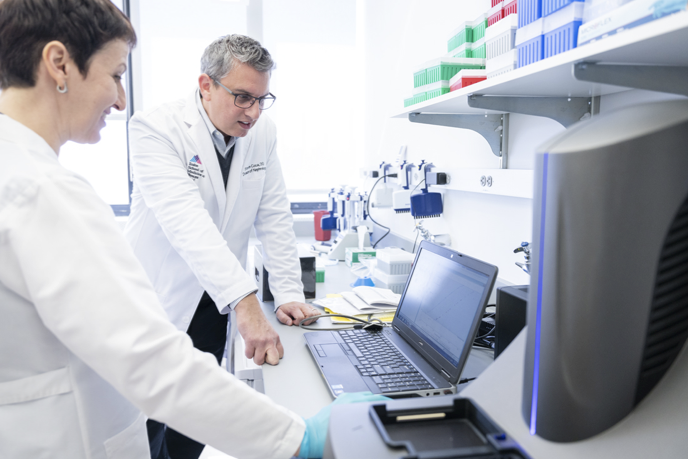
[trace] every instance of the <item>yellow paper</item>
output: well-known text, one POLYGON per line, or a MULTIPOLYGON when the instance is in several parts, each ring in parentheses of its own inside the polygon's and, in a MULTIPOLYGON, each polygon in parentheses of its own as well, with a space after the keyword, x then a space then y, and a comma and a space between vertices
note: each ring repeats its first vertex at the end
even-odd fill
MULTIPOLYGON (((390 311, 389 313, 367 314, 360 314, 353 316, 364 320, 369 321, 373 318, 378 319, 385 323, 392 323, 395 313, 390 311)), ((356 323, 360 323, 360 322, 350 319, 343 317, 332 317, 331 319, 334 324, 356 323)), ((324 308, 325 312, 332 314, 338 314, 328 308, 324 308)))

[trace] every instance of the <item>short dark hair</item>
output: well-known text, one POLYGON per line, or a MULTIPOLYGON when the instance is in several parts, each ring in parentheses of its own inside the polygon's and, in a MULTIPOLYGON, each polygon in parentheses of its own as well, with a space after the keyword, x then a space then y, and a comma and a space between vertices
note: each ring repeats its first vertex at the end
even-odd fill
POLYGON ((136 34, 128 18, 109 0, 0 0, 0 88, 35 86, 37 72, 45 45, 51 41, 56 40, 64 44, 82 75, 87 76, 91 57, 112 40, 120 39, 127 42, 131 48, 136 45, 136 34))

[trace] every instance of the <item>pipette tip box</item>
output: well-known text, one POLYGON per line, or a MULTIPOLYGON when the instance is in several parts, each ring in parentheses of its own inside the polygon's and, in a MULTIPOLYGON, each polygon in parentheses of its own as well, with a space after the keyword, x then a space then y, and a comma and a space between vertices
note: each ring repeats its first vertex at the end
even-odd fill
POLYGON ((380 271, 381 270, 375 270, 373 277, 373 281, 376 287, 382 288, 386 288, 391 290, 395 293, 399 294, 403 293, 404 288, 408 279, 409 274, 390 275, 380 271))
POLYGON ((360 263, 362 259, 367 258, 376 258, 376 250, 369 247, 365 247, 362 249, 351 247, 345 248, 345 260, 346 264, 350 267, 356 263, 360 263))
POLYGON ((488 61, 510 51, 515 48, 515 42, 518 25, 517 15, 511 15, 506 17, 487 29, 486 34, 486 57, 488 61))
POLYGON ((487 74, 486 70, 482 69, 472 69, 474 70, 465 69, 456 74, 450 81, 450 87, 451 91, 454 91, 482 81, 487 78, 487 74))
POLYGON ((543 18, 544 59, 567 51, 576 47, 578 39, 578 31, 582 23, 584 8, 584 2, 576 1, 556 10, 543 18))
POLYGON ((377 251, 377 271, 387 274, 394 275, 406 275, 410 273, 415 256, 413 253, 407 252, 399 248, 385 248, 377 251))
MULTIPOLYGON (((541 18, 535 21, 530 23, 525 26, 519 27, 516 33, 515 44, 518 51, 518 66, 519 68, 544 59, 544 52, 543 19, 541 18)), ((519 14, 519 23, 520 21, 520 13, 519 14)))
POLYGON ((488 11, 488 28, 494 25, 504 17, 503 2, 499 2, 488 11))

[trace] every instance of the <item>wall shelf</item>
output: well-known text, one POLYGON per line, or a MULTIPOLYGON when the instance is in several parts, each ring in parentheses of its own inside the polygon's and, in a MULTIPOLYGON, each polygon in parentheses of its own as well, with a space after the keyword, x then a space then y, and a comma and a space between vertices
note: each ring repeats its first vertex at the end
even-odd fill
MULTIPOLYGON (((629 77, 612 84, 578 80, 574 75, 574 65, 584 63, 625 64, 633 66, 652 65, 678 68, 671 71, 680 78, 685 75, 688 64, 688 11, 683 11, 580 47, 499 76, 421 103, 407 107, 401 112, 394 114, 393 118, 408 118, 411 113, 476 114, 484 115, 509 112, 507 109, 488 109, 470 106, 470 95, 495 96, 515 96, 569 98, 590 98, 620 92, 630 88, 624 84, 632 84, 635 78, 629 77)), ((654 84, 652 89, 680 93, 685 86, 680 84, 669 87, 654 84)), ((598 81, 611 81, 607 78, 598 81)))
POLYGON ((682 11, 582 46, 502 75, 409 107, 392 117, 397 118, 408 118, 411 122, 446 126, 474 130, 485 138, 494 154, 500 158, 500 169, 508 168, 508 112, 548 117, 567 127, 599 112, 600 96, 621 92, 633 88, 688 95, 688 11, 682 11))
POLYGON ((508 132, 508 114, 472 115, 474 114, 439 114, 411 113, 409 116, 409 121, 423 124, 428 124, 460 128, 473 130, 483 136, 487 141, 491 149, 496 156, 504 158, 506 156, 508 144, 507 137, 503 134, 508 132))

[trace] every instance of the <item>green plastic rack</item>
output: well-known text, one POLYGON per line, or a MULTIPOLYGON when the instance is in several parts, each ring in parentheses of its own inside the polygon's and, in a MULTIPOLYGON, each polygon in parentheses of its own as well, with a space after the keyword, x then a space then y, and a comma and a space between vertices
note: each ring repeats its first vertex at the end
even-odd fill
POLYGON ((443 88, 438 88, 427 92, 427 98, 428 100, 432 98, 437 97, 450 92, 450 88, 448 87, 441 87, 443 88))
POLYGON ((423 102, 427 100, 427 97, 425 92, 421 92, 413 95, 413 104, 415 104, 423 102))
POLYGON ((486 58, 486 44, 484 39, 479 42, 480 43, 475 43, 475 45, 472 49, 472 56, 473 58, 484 59, 486 58))
POLYGON ((316 283, 321 283, 325 282, 325 269, 323 268, 316 268, 316 283))
MULTIPOLYGON (((484 62, 482 59, 464 58, 442 58, 437 60, 436 59, 436 64, 428 67, 426 71, 427 77, 427 84, 430 84, 445 80, 448 81, 461 70, 466 69, 480 69, 484 68, 484 62)), ((484 56, 484 44, 482 50, 484 56)))
POLYGON ((458 47, 451 52, 450 55, 455 58, 472 58, 472 43, 465 43, 458 47))
POLYGON ((488 21, 484 14, 483 16, 475 20, 472 28, 472 32, 473 42, 475 42, 481 39, 485 36, 485 32, 488 26, 488 21))
POLYGON ((416 88, 424 85, 428 83, 427 78, 427 73, 425 68, 421 69, 423 70, 418 70, 413 74, 414 80, 414 88, 416 88))
POLYGON ((473 41, 473 32, 472 23, 468 22, 464 22, 461 26, 454 30, 450 38, 447 43, 447 51, 450 52, 457 48, 465 43, 469 43, 473 41))
POLYGON ((450 82, 447 80, 442 80, 432 83, 428 84, 421 88, 418 88, 424 91, 425 99, 426 100, 445 94, 450 92, 450 82))

